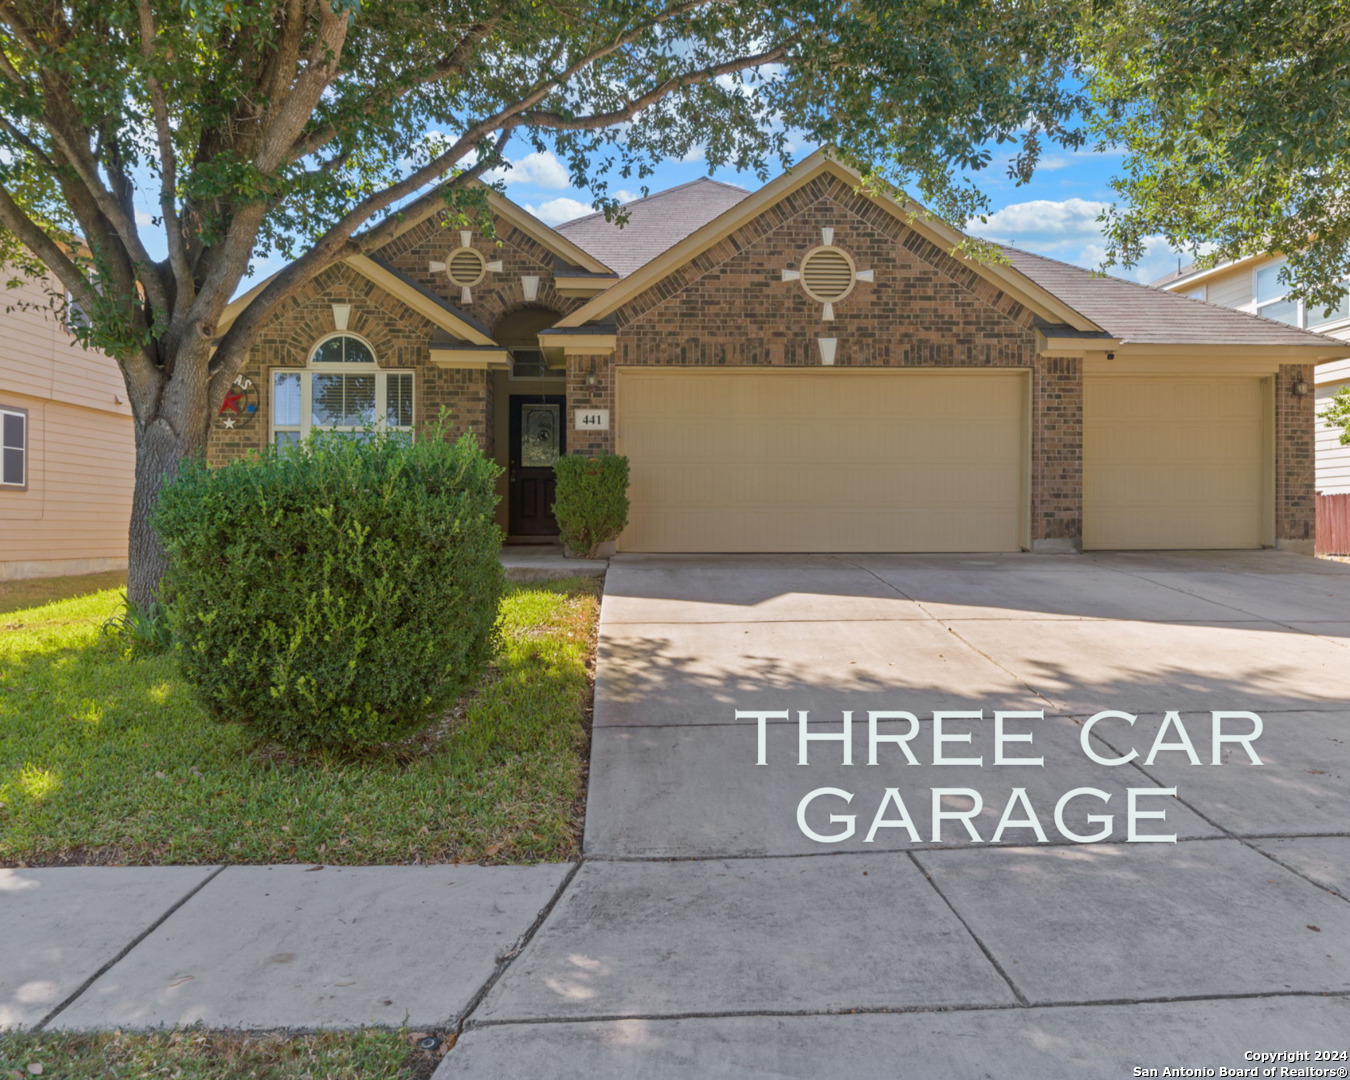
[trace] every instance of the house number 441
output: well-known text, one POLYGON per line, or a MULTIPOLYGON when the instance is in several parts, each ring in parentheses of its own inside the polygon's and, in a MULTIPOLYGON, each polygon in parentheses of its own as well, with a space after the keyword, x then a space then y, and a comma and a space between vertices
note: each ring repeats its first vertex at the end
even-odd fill
POLYGON ((591 409, 589 410, 576 410, 574 424, 575 430, 604 431, 609 430, 609 409, 591 409))

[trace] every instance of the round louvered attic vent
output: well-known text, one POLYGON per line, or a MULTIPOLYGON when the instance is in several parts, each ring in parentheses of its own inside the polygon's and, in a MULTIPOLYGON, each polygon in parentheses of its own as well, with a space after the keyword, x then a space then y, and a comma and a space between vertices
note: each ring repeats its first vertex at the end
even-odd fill
POLYGON ((841 249, 831 246, 820 246, 807 253, 801 265, 800 278, 803 288, 810 297, 822 303, 834 303, 840 301, 850 293, 856 281, 856 271, 852 259, 841 249))
POLYGON ((465 288, 478 284, 486 275, 486 259, 476 250, 469 247, 463 247, 454 251, 450 256, 446 265, 447 276, 454 285, 465 288))

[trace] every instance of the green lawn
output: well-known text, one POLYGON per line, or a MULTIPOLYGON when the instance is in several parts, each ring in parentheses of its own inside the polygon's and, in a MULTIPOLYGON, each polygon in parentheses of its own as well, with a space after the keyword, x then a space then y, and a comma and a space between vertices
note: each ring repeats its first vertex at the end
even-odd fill
POLYGON ((47 1080, 105 1080, 158 1077, 186 1080, 427 1080, 442 1055, 417 1049, 414 1040, 419 1033, 370 1030, 321 1033, 292 1037, 183 1029, 175 1031, 147 1033, 52 1034, 0 1033, 0 1079, 30 1080, 38 1075, 47 1080))
POLYGON ((566 859, 577 851, 590 700, 589 668, 598 609, 598 586, 590 578, 514 586, 501 608, 502 643, 485 684, 437 727, 387 753, 356 760, 293 755, 251 738, 246 730, 210 720, 191 697, 169 654, 125 661, 100 626, 116 608, 120 594, 111 590, 0 615, 0 864, 279 862, 362 864, 479 860, 513 862, 566 859))
POLYGON ((97 574, 28 579, 0 582, 0 615, 62 599, 77 597, 105 589, 124 589, 126 581, 126 571, 111 571, 97 574))

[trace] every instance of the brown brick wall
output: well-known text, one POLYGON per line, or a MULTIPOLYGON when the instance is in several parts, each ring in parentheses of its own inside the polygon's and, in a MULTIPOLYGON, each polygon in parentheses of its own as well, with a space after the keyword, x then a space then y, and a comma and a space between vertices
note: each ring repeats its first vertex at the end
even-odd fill
POLYGON ((370 342, 380 367, 415 371, 414 420, 419 427, 438 416, 442 406, 448 410, 454 436, 473 430, 490 453, 490 380, 486 371, 442 369, 429 364, 429 346, 434 326, 346 265, 330 268, 285 303, 260 332, 242 375, 256 386, 258 413, 245 428, 226 429, 217 417, 208 444, 208 460, 216 465, 265 446, 269 437, 270 399, 270 368, 304 366, 315 343, 335 330, 332 303, 352 304, 348 330, 370 342))
POLYGON ((596 455, 613 453, 616 421, 613 361, 612 356, 568 356, 566 377, 568 440, 568 453, 582 455, 596 455), (574 411, 587 408, 610 409, 610 430, 601 432, 577 430, 573 428, 574 411), (588 378, 594 375, 594 382, 588 384, 588 378))
POLYGON ((482 282, 472 288, 472 303, 462 304, 460 291, 443 272, 431 272, 430 262, 446 262, 453 251, 461 246, 460 229, 454 226, 444 226, 434 217, 409 230, 379 251, 378 257, 490 329, 505 315, 522 307, 544 307, 565 315, 580 305, 582 300, 559 296, 553 287, 554 255, 504 219, 495 220, 496 236, 489 240, 474 229, 470 244, 489 261, 501 261, 504 267, 500 273, 488 273, 482 282), (541 278, 536 302, 525 302, 521 277, 527 275, 541 278))
MULTIPOLYGON (((831 176, 814 180, 624 306, 618 313, 617 365, 819 366, 819 337, 837 338, 836 367, 1024 367, 1031 371, 1033 445, 1031 538, 1077 541, 1081 534, 1082 379, 1078 362, 1038 358, 1032 313, 873 202, 831 176), (850 254, 859 270, 873 270, 874 283, 858 282, 849 296, 835 306, 834 321, 822 320, 822 306, 805 294, 799 283, 781 281, 782 269, 797 269, 804 254, 821 243, 821 228, 834 228, 833 242, 850 254)), ((581 360, 569 363, 569 401, 595 400, 597 389, 612 402, 609 367, 603 368, 602 386, 585 392, 581 360)), ((595 440, 595 449, 609 449, 610 440, 595 440)))
POLYGON ((1276 448, 1275 477, 1275 533, 1277 541, 1312 542, 1315 536, 1315 398, 1311 392, 1303 396, 1296 396, 1291 388, 1300 378, 1312 388, 1315 374, 1311 366, 1281 365, 1275 381, 1275 430, 1276 448))

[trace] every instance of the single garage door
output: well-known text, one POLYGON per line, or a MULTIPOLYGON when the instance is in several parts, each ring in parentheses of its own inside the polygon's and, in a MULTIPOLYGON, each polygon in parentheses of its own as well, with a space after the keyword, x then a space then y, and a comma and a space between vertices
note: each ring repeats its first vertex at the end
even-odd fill
POLYGON ((631 459, 631 519, 619 545, 623 551, 720 552, 1013 551, 1022 546, 1026 498, 1026 374, 1021 372, 839 371, 620 369, 617 387, 617 450, 631 459))
POLYGON ((1268 451, 1265 381, 1260 378, 1145 378, 1089 376, 1084 382, 1084 547, 1098 549, 1250 548, 1262 546, 1268 451))

